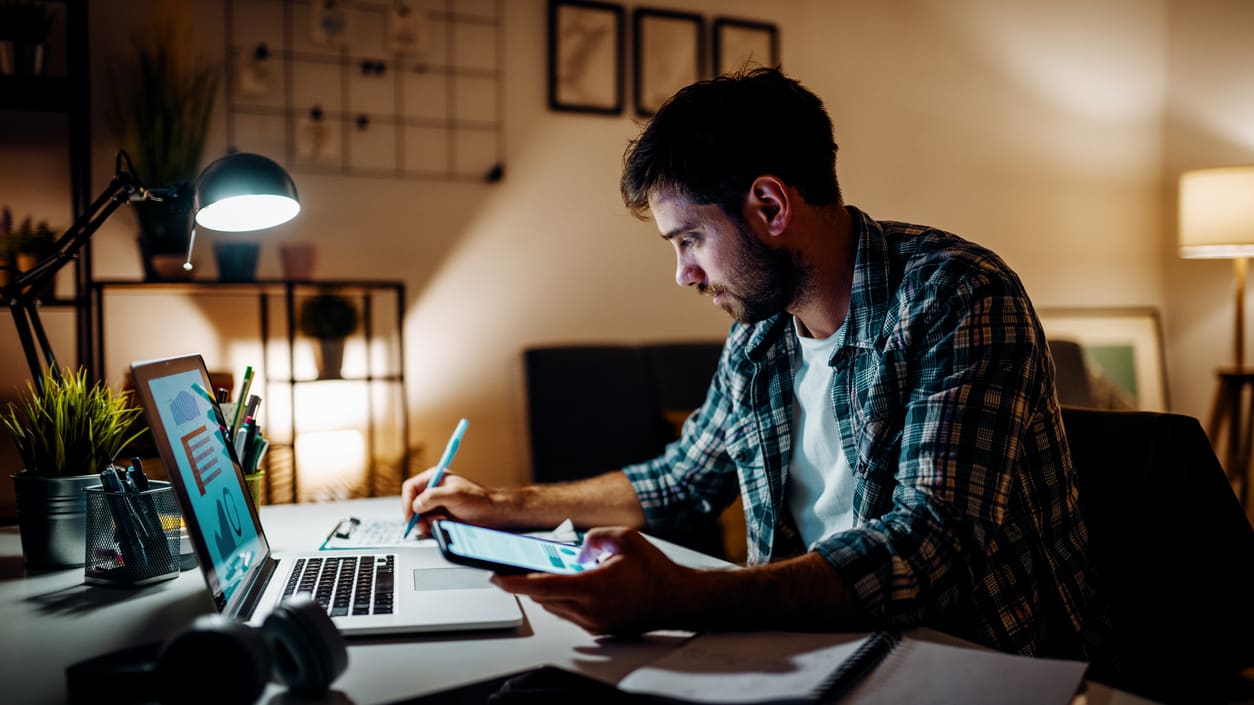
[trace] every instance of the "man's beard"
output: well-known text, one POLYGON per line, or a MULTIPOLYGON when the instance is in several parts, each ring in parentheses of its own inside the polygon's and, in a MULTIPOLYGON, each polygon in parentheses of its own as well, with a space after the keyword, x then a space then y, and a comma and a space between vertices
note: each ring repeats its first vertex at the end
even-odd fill
POLYGON ((728 277, 734 284, 713 284, 699 288, 701 293, 710 295, 723 294, 724 299, 720 305, 733 319, 746 324, 756 323, 782 312, 801 297, 808 283, 808 269, 797 261, 792 252, 784 249, 772 249, 762 242, 741 222, 737 227, 740 244, 739 255, 728 277))

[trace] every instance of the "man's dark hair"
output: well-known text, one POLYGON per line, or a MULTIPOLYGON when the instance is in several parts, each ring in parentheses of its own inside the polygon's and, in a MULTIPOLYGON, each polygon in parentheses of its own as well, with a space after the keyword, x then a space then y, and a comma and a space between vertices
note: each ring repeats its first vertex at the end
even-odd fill
POLYGON ((699 204, 718 204, 728 215, 739 218, 743 200, 754 179, 765 174, 775 175, 798 190, 805 200, 814 205, 829 205, 841 202, 835 171, 836 145, 831 121, 820 98, 776 68, 758 68, 691 84, 670 97, 625 152, 621 189, 625 204, 637 217, 646 218, 649 194, 660 189, 673 190, 699 204))

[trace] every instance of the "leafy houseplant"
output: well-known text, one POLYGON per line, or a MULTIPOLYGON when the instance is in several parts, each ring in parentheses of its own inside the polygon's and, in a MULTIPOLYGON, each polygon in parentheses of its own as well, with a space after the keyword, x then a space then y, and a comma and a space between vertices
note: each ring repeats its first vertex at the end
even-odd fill
POLYGON ((298 318, 298 327, 301 333, 319 340, 319 378, 341 378, 344 339, 357 329, 359 322, 358 310, 351 299, 337 293, 325 292, 305 299, 301 305, 298 318))
POLYGON ((0 421, 13 438, 26 469, 13 477, 18 507, 23 551, 27 565, 33 568, 63 567, 84 564, 85 505, 82 488, 100 483, 96 472, 148 429, 138 420, 142 409, 131 404, 130 392, 114 392, 101 382, 89 383, 85 369, 75 373, 67 369, 59 376, 45 370, 42 391, 28 379, 26 392, 0 415, 0 421))
POLYGON ((45 220, 35 224, 28 215, 13 233, 14 239, 15 255, 18 260, 18 270, 25 271, 31 268, 42 258, 53 252, 57 235, 45 220))
POLYGON ((32 0, 0 0, 0 74, 42 75, 46 41, 55 16, 46 4, 32 0))
POLYGON ((123 80, 117 72, 113 76, 115 95, 113 126, 123 148, 132 159, 137 172, 150 187, 173 187, 176 195, 163 201, 146 201, 134 203, 139 224, 139 243, 146 280, 156 280, 161 278, 152 265, 153 256, 186 253, 192 225, 193 183, 203 151, 220 76, 220 68, 202 59, 187 56, 184 48, 191 45, 190 23, 183 17, 166 16, 158 18, 148 32, 136 35, 132 40, 133 62, 123 80))
MULTIPOLYGON (((6 208, 3 216, 0 216, 0 233, 5 237, 5 243, 1 247, 7 250, 8 264, 12 267, 10 271, 14 277, 35 267, 41 259, 53 252, 58 234, 52 230, 47 221, 33 222, 31 217, 27 216, 17 227, 9 230, 8 225, 11 221, 11 217, 6 208)), ((54 281, 49 281, 46 290, 39 293, 41 298, 50 298, 54 281)))

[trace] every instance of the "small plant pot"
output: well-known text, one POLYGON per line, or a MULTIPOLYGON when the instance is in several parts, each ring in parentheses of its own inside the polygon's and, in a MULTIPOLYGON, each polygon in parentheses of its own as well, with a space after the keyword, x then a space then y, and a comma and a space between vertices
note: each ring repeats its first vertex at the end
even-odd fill
POLYGON ((249 282, 256 280, 256 274, 259 251, 259 242, 215 242, 213 248, 220 281, 235 282, 249 282))
POLYGON ((97 474, 55 477, 36 476, 23 472, 12 476, 17 503, 20 535, 25 566, 31 570, 51 570, 83 566, 85 561, 86 509, 85 488, 101 484, 97 474))
POLYGON ((316 262, 316 248, 313 244, 305 243, 284 243, 279 246, 280 263, 283 276, 286 280, 301 281, 312 280, 316 262))
POLYGON ((342 379, 342 366, 345 340, 341 338, 337 339, 324 338, 318 340, 318 344, 315 348, 315 357, 319 379, 342 379))

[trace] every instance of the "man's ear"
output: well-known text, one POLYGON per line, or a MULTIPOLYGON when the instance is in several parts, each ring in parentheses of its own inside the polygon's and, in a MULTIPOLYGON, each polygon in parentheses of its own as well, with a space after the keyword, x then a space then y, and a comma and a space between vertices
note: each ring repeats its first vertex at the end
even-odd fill
POLYGON ((778 236, 786 231, 791 221, 791 195, 785 184, 775 176, 763 175, 754 180, 745 199, 742 215, 751 228, 763 235, 771 237, 778 236))

